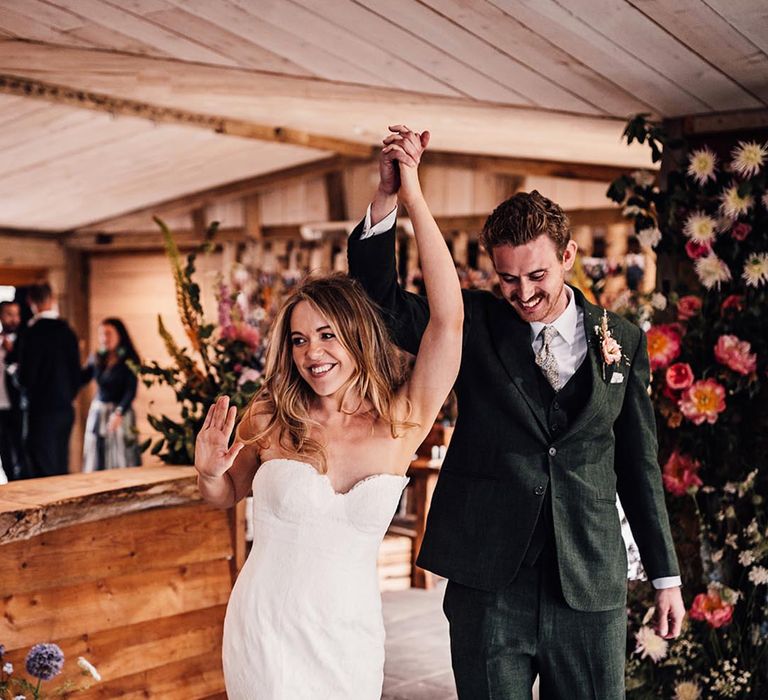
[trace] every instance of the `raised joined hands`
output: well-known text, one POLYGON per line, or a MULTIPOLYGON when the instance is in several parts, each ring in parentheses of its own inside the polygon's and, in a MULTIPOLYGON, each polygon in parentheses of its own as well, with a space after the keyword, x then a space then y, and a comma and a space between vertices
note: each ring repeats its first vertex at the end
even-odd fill
POLYGON ((236 439, 230 448, 229 440, 233 430, 237 413, 237 408, 229 405, 229 397, 222 396, 210 407, 202 428, 197 436, 195 446, 195 468, 203 478, 214 478, 222 476, 231 466, 244 444, 236 439))
MULTIPOLYGON (((421 155, 427 147, 430 139, 430 133, 426 131, 421 133, 411 131, 406 125, 396 125, 388 127, 392 134, 383 140, 384 146, 379 160, 380 190, 387 195, 392 195, 399 192, 403 183, 402 177, 406 171, 401 172, 399 165, 401 164, 407 168, 416 169, 420 162, 421 155)), ((407 188, 413 182, 409 179, 406 183, 407 188)))

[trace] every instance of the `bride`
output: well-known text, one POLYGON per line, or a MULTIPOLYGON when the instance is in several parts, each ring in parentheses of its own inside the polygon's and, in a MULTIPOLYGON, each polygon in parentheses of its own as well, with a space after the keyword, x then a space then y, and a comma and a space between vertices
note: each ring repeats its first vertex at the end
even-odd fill
POLYGON ((430 137, 392 126, 379 160, 381 180, 373 206, 392 201, 395 190, 413 223, 431 315, 410 377, 403 376, 399 357, 375 308, 355 281, 343 274, 309 278, 288 297, 272 326, 263 385, 245 412, 232 447, 228 447, 237 412, 223 396, 211 407, 197 439, 195 457, 199 489, 208 504, 227 509, 253 491, 254 543, 232 592, 224 623, 223 663, 228 700, 379 700, 383 688, 384 634, 376 568, 377 552, 407 481, 405 475, 414 451, 424 439, 456 377, 460 361, 463 314, 460 287, 451 255, 422 195, 417 172, 419 155, 430 137))

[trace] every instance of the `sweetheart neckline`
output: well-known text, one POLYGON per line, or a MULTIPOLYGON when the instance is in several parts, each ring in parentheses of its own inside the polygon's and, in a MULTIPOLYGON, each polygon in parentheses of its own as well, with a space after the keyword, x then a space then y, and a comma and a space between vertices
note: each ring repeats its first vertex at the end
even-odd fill
POLYGON ((286 462, 299 464, 304 466, 311 470, 316 476, 324 480, 328 487, 335 496, 343 497, 348 495, 360 486, 365 483, 380 477, 394 477, 402 480, 409 481, 409 477, 391 473, 377 473, 366 476, 354 483, 347 491, 341 492, 335 490, 328 475, 320 472, 312 465, 305 461, 287 458, 271 458, 262 462, 259 466, 256 473, 266 464, 273 462, 286 462))

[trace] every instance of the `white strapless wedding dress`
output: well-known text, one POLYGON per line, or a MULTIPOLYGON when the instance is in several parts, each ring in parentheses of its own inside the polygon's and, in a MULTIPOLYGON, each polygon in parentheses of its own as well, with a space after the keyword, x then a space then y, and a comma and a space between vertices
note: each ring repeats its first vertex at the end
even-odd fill
POLYGON ((223 664, 228 700, 379 700, 383 686, 384 632, 376 564, 378 550, 408 479, 397 475, 379 474, 365 478, 344 494, 335 492, 329 479, 307 463, 289 459, 270 459, 261 464, 253 480, 254 544, 233 588, 225 617, 223 645, 223 664))

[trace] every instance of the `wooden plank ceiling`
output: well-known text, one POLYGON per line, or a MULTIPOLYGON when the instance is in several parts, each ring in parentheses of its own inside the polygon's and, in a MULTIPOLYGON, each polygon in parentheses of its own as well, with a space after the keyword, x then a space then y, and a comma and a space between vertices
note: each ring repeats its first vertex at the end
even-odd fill
POLYGON ((27 0, 0 0, 0 76, 24 79, 26 85, 62 86, 132 103, 102 108, 105 113, 61 103, 47 91, 45 101, 16 88, 0 96, 0 226, 57 231, 79 227, 147 204, 330 156, 339 149, 325 138, 373 147, 387 123, 404 122, 433 130, 433 148, 443 151, 634 167, 648 165, 646 150, 622 145, 619 136, 627 115, 642 111, 665 117, 736 110, 760 110, 768 107, 768 4, 760 0, 438 0, 27 0), (129 116, 135 104, 236 121, 236 130, 184 124, 129 116), (261 134, 253 125, 293 130, 277 139, 243 138, 230 133, 261 134), (310 149, 296 134, 313 135, 310 149))

